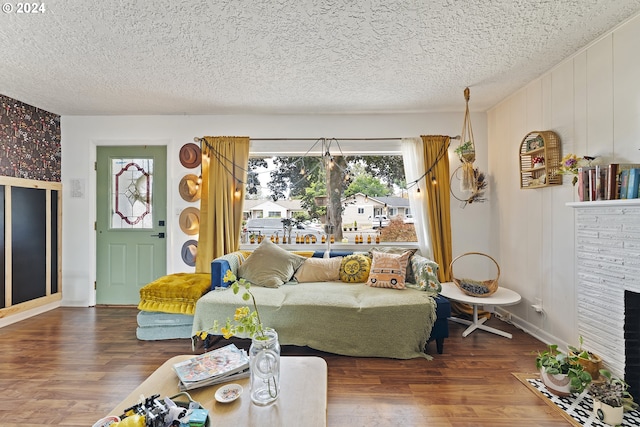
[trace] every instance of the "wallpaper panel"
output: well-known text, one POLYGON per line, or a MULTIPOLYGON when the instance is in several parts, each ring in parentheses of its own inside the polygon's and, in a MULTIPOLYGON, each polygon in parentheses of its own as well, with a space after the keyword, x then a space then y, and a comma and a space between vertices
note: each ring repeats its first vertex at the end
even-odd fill
POLYGON ((5 176, 53 182, 61 182, 61 143, 60 116, 29 105, 0 94, 0 176, 5 176))

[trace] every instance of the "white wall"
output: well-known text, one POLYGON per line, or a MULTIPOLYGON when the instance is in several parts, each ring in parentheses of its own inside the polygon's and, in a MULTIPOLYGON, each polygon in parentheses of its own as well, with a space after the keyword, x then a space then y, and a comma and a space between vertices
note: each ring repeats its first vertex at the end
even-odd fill
POLYGON ((571 185, 571 177, 564 177, 564 185, 538 189, 520 190, 518 152, 523 136, 533 130, 553 130, 560 135, 563 153, 598 156, 598 163, 640 163, 640 59, 637 54, 637 42, 640 38, 640 17, 636 17, 606 35, 517 92, 488 112, 489 170, 492 197, 490 212, 491 248, 501 261, 502 275, 499 283, 520 292, 524 303, 509 308, 516 323, 544 340, 564 344, 577 342, 576 283, 574 234, 574 210, 564 204, 577 200, 577 189, 571 185), (537 314, 530 306, 536 302, 536 297, 542 300, 545 315, 537 314))
MULTIPOLYGON (((194 171, 181 166, 178 157, 180 147, 198 137, 209 135, 247 135, 253 138, 333 138, 411 137, 426 134, 458 135, 461 131, 464 112, 464 100, 461 94, 460 112, 450 113, 387 115, 374 115, 252 116, 125 116, 106 117, 62 116, 63 250, 62 283, 63 287, 63 306, 87 306, 95 304, 94 284, 96 265, 95 236, 93 226, 96 217, 95 176, 96 145, 167 145, 168 167, 167 211, 169 215, 167 231, 168 244, 167 273, 194 271, 183 263, 180 257, 180 248, 187 238, 177 224, 179 212, 186 206, 195 205, 183 201, 177 190, 178 181, 186 173, 194 171), (70 180, 79 179, 87 185, 84 198, 70 198, 70 180)), ((454 200, 452 213, 454 254, 471 251, 487 252, 489 248, 489 203, 468 206, 462 210, 454 200)), ((487 126, 485 113, 471 114, 477 153, 476 165, 483 171, 487 171, 487 126)), ((451 167, 456 168, 460 162, 452 153, 458 142, 454 141, 450 150, 451 167)), ((489 188, 488 197, 492 199, 492 192, 489 188)), ((311 143, 305 142, 304 148, 308 148, 311 143)))

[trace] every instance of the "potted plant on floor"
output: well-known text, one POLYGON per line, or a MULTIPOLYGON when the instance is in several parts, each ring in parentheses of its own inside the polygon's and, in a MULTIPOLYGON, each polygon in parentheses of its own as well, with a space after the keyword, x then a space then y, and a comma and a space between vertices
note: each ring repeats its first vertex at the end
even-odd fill
POLYGON ((577 362, 583 365, 585 371, 589 372, 589 373, 594 381, 598 379, 600 373, 599 373, 602 368, 602 359, 598 355, 583 348, 583 338, 581 335, 579 338, 579 347, 572 346, 568 346, 570 356, 577 356, 577 362))
POLYGON ((553 393, 560 396, 568 396, 574 392, 581 393, 591 381, 591 375, 585 371, 583 366, 577 362, 577 357, 568 355, 557 350, 558 346, 555 344, 550 344, 547 350, 538 353, 536 360, 536 367, 539 371, 542 380, 548 390, 553 393))
POLYGON ((623 421, 623 413, 625 409, 631 410, 637 408, 637 405, 628 391, 628 384, 623 380, 613 376, 606 368, 599 371, 602 380, 591 384, 588 391, 593 399, 593 410, 596 417, 601 421, 610 425, 620 425, 623 421))

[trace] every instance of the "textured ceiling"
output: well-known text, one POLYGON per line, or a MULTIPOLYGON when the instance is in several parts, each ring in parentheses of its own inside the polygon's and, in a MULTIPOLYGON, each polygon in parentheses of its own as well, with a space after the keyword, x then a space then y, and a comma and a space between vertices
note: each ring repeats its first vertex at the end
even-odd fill
POLYGON ((482 112, 628 18, 640 12, 640 0, 316 0, 116 1, 50 1, 44 2, 47 11, 37 14, 17 14, 15 1, 13 11, 0 14, 0 93, 55 113, 65 115, 329 113, 369 113, 459 111, 464 107, 463 88, 471 87, 471 109, 482 112))

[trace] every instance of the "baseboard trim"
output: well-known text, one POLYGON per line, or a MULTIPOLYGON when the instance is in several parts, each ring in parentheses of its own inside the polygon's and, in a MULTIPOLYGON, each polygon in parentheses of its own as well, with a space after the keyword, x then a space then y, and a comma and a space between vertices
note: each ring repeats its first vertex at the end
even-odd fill
POLYGON ((57 300, 50 303, 39 306, 29 309, 18 312, 10 316, 7 316, 0 319, 0 328, 4 327, 35 316, 46 312, 52 310, 61 306, 61 301, 57 300))
POLYGON ((560 350, 567 348, 568 344, 559 338, 547 332, 502 308, 496 307, 495 311, 503 321, 507 322, 506 318, 510 319, 508 322, 517 328, 523 331, 546 344, 557 344, 560 350))

